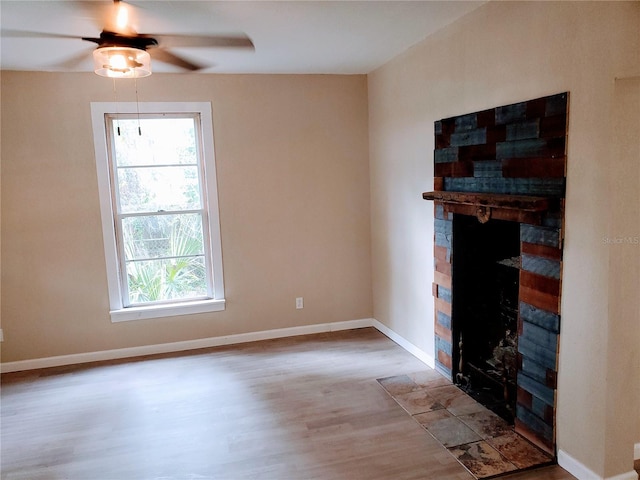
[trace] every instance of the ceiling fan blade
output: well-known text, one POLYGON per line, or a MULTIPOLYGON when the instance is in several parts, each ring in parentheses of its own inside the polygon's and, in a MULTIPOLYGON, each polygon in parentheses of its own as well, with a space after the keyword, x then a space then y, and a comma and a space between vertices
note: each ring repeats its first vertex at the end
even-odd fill
POLYGON ((73 35, 53 33, 40 32, 32 31, 26 31, 6 29, 2 29, 2 36, 10 38, 49 38, 72 39, 80 39, 81 37, 77 35, 73 35))
POLYGON ((91 58, 91 54, 92 50, 91 49, 85 50, 66 59, 60 62, 57 62, 54 66, 66 70, 73 70, 84 62, 91 58))
POLYGON ((190 61, 176 55, 162 48, 153 48, 148 50, 153 59, 179 67, 188 70, 192 71, 196 71, 205 68, 204 66, 196 64, 190 61))
POLYGON ((253 49, 254 45, 250 38, 245 35, 215 36, 178 34, 150 34, 144 36, 151 36, 158 40, 159 44, 164 47, 216 47, 249 48, 253 49))

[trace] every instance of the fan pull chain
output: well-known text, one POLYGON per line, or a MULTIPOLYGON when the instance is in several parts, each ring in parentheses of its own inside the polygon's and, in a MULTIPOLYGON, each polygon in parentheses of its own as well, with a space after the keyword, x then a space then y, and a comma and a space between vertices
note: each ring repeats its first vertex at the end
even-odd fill
POLYGON ((113 78, 113 89, 114 99, 116 114, 116 124, 117 136, 121 136, 120 128, 119 124, 118 105, 117 95, 116 86, 116 80, 117 79, 113 78))
POLYGON ((139 101, 138 97, 137 78, 134 78, 135 91, 136 99, 137 119, 138 123, 138 128, 139 136, 141 136, 142 135, 140 123, 139 101))

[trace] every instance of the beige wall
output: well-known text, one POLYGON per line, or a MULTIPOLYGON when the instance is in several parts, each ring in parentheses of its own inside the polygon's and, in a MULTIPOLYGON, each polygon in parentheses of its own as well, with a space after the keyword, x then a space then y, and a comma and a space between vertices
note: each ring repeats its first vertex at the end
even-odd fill
MULTIPOLYGON (((156 74, 138 82, 140 101, 212 101, 227 306, 224 312, 111 324, 110 320, 90 113, 90 101, 113 101, 112 81, 89 74, 3 72, 1 80, 3 126, 2 133, 2 326, 5 336, 2 351, 3 362, 179 341, 371 317, 370 230, 366 76, 232 76, 156 74), (304 310, 295 310, 296 296, 304 296, 304 310)), ((119 101, 135 100, 133 84, 124 82, 118 88, 119 101)))
MULTIPOLYGON (((609 315, 608 348, 609 362, 624 374, 610 376, 607 402, 617 407, 608 409, 606 427, 612 433, 621 432, 629 443, 640 441, 640 305, 638 298, 640 288, 640 76, 615 80, 611 125, 614 155, 617 161, 612 162, 609 189, 611 196, 612 213, 608 232, 609 266, 609 315), (619 414, 620 411, 628 411, 636 421, 634 431, 623 425, 630 420, 619 414), (625 375, 624 372, 636 372, 636 375, 625 375), (636 392, 633 396, 626 394, 630 390, 636 392)), ((606 462, 620 462, 625 451, 612 451, 606 462)))
MULTIPOLYGON (((618 158, 614 153, 610 123, 614 106, 615 79, 640 75, 640 2, 491 2, 432 36, 369 76, 369 105, 374 317, 433 356, 433 305, 431 296, 433 236, 433 203, 421 200, 421 192, 433 189, 433 122, 438 119, 567 91, 570 97, 565 253, 563 271, 562 330, 559 363, 559 387, 557 419, 558 448, 599 475, 606 477, 632 470, 633 439, 640 442, 640 428, 635 428, 639 400, 632 385, 640 375, 637 359, 640 342, 637 314, 621 320, 610 314, 609 302, 614 298, 616 268, 624 269, 623 278, 634 278, 632 263, 610 262, 615 250, 604 244, 603 237, 615 233, 633 235, 637 219, 632 209, 619 212, 613 225, 611 213, 622 194, 612 195, 618 176, 639 160, 629 155, 618 158), (627 342, 626 360, 614 353, 615 339, 625 331, 635 340, 627 342), (609 387, 620 387, 626 377, 628 388, 606 393, 609 387)), ((628 299, 630 316, 638 304, 638 283, 626 285, 637 293, 628 299)), ((640 246, 628 248, 638 258, 640 246)))

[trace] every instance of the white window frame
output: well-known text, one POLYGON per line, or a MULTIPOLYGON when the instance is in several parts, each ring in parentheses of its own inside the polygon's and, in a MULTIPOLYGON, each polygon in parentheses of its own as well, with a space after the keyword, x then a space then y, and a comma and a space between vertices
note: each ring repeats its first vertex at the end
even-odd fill
POLYGON ((146 102, 142 103, 128 102, 91 102, 91 109, 96 165, 109 296, 111 321, 116 322, 221 311, 225 309, 221 239, 213 135, 213 126, 210 102, 146 102), (212 265, 213 299, 183 300, 178 302, 124 307, 119 270, 120 266, 115 226, 115 214, 113 207, 108 143, 109 139, 106 121, 106 114, 172 114, 197 113, 200 118, 202 155, 206 196, 205 200, 208 212, 210 257, 212 265))

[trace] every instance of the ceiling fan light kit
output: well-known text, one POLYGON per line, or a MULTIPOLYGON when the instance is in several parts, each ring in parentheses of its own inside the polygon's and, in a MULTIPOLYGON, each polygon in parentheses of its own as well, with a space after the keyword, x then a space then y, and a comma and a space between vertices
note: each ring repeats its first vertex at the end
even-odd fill
POLYGON ((115 47, 100 47, 93 51, 94 69, 96 74, 104 77, 115 78, 141 78, 151 75, 151 59, 148 52, 141 49, 130 47, 115 47))
MULTIPOLYGON (((96 17, 104 27, 98 37, 77 36, 66 34, 20 31, 3 31, 3 35, 18 37, 42 37, 78 39, 96 44, 97 48, 93 52, 94 72, 100 76, 112 78, 142 78, 152 74, 150 52, 156 61, 174 66, 179 69, 194 72, 205 69, 208 65, 199 64, 172 52, 171 48, 229 48, 254 49, 254 45, 250 38, 244 34, 232 35, 152 34, 138 33, 131 24, 131 16, 136 17, 135 8, 121 0, 111 0, 114 7, 106 18, 96 11, 96 17)), ((67 68, 77 67, 84 58, 82 54, 66 61, 67 68)), ((94 2, 79 2, 99 9, 102 1, 94 2)))

